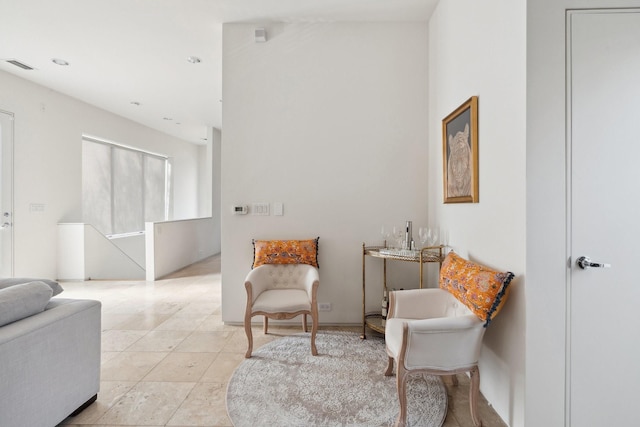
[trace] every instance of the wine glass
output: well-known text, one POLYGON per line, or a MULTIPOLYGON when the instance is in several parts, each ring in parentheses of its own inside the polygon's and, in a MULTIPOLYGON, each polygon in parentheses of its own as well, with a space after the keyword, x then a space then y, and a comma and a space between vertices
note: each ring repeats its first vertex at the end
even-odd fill
POLYGON ((403 232, 403 228, 401 227, 394 226, 393 229, 393 237, 396 241, 397 246, 395 247, 398 249, 402 249, 402 244, 404 240, 403 232))
POLYGON ((439 228, 437 227, 431 227, 429 231, 430 235, 429 239, 430 241, 430 245, 432 246, 436 246, 439 242, 439 228))
POLYGON ((386 244, 387 246, 387 242, 390 236, 390 232, 388 228, 383 225, 381 228, 381 234, 383 238, 385 246, 386 244))
POLYGON ((441 232, 441 236, 442 244, 446 250, 449 244, 449 234, 448 230, 443 230, 441 232))
POLYGON ((428 231, 427 227, 420 227, 418 231, 420 244, 421 244, 421 248, 424 248, 426 243, 427 243, 428 237, 428 231))

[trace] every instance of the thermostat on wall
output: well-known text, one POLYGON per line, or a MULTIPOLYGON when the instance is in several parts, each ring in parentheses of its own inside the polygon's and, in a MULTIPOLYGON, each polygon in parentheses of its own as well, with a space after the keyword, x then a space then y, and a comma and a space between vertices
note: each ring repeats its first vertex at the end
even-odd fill
POLYGON ((239 215, 244 215, 248 213, 248 209, 247 205, 235 205, 234 204, 233 209, 234 214, 239 215))

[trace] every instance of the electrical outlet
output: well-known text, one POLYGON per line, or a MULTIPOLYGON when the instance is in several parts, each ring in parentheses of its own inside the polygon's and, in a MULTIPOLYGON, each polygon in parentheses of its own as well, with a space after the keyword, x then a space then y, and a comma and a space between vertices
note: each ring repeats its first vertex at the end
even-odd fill
POLYGON ((331 311, 331 303, 318 303, 318 310, 321 311, 331 311))

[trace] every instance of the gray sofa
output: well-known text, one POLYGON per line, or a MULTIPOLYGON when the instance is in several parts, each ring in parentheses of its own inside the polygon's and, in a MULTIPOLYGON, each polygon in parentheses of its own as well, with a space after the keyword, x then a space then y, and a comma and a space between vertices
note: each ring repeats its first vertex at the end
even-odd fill
POLYGON ((101 305, 100 301, 57 298, 50 297, 62 291, 56 282, 44 283, 40 281, 6 285, 6 280, 0 280, 0 354, 0 427, 54 427, 74 412, 84 409, 96 399, 100 380, 100 359, 101 305))

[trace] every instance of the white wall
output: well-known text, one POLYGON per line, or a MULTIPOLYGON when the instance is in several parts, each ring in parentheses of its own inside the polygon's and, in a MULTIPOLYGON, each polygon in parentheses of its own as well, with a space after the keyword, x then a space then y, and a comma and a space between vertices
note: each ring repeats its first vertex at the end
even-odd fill
MULTIPOLYGON (((72 278, 70 279, 91 280, 144 280, 145 276, 144 264, 139 264, 127 253, 121 250, 110 240, 94 227, 88 224, 83 224, 84 232, 84 275, 79 277, 72 278)), ((59 281, 66 277, 58 275, 59 281)), ((143 240, 145 236, 140 236, 143 240)))
POLYGON ((527 301, 526 426, 548 426, 565 425, 565 355, 566 279, 566 248, 565 139, 565 17, 567 8, 640 7, 640 0, 536 0, 527 3, 527 204, 527 301))
POLYGON ((138 264, 143 267, 146 261, 145 252, 145 235, 141 232, 140 234, 123 236, 119 237, 114 237, 109 240, 123 252, 138 264))
POLYGON ((211 166, 212 170, 212 193, 211 197, 212 215, 214 221, 213 228, 213 234, 212 238, 213 246, 213 253, 217 254, 221 252, 221 180, 222 176, 221 169, 222 161, 221 157, 222 153, 221 148, 221 131, 217 129, 213 128, 211 134, 211 150, 212 162, 211 166))
MULTIPOLYGON (((255 44, 253 36, 256 25, 226 24, 223 29, 223 64, 222 225, 222 263, 223 321, 242 322, 246 299, 243 283, 252 263, 252 239, 286 238, 292 239, 320 237, 319 246, 320 277, 319 301, 333 303, 333 311, 320 313, 320 323, 361 323, 361 295, 362 281, 361 242, 381 243, 380 226, 403 225, 405 220, 414 220, 414 229, 426 224, 427 196, 427 26, 423 23, 309 23, 266 25, 268 42, 255 44), (233 216, 230 207, 235 203, 249 204, 253 202, 284 202, 284 216, 233 216)), ((368 274, 372 281, 371 304, 379 307, 382 292, 380 282, 381 264, 372 264, 368 274)), ((418 286, 418 265, 406 265, 413 285, 418 286)), ((399 278, 390 286, 409 287, 399 278)))
POLYGON ((59 223, 58 227, 57 264, 57 280, 139 280, 145 278, 145 234, 141 234, 109 239, 90 224, 78 223, 59 223))
POLYGON ((197 183, 198 176, 197 149, 195 145, 174 138, 7 73, 0 71, 0 109, 15 113, 14 140, 15 150, 14 187, 15 201, 14 210, 15 276, 57 277, 57 223, 62 222, 81 222, 81 135, 87 134, 168 155, 172 158, 174 179, 173 184, 174 209, 173 219, 196 217, 198 208, 197 183), (45 205, 45 212, 29 213, 30 203, 40 203, 45 205))
POLYGON ((212 215, 212 186, 213 182, 212 177, 212 152, 211 147, 212 143, 209 139, 206 144, 198 146, 198 192, 199 198, 203 203, 199 205, 198 212, 198 217, 208 217, 212 215))
POLYGON ((146 272, 146 281, 153 281, 210 256, 214 255, 214 242, 212 238, 214 227, 214 218, 209 217, 184 220, 156 222, 145 222, 146 272))
POLYGON ((481 391, 509 426, 524 426, 525 334, 525 177, 526 31, 525 0, 494 0, 482 2, 466 0, 452 2, 440 2, 429 22, 429 159, 428 166, 429 196, 428 201, 430 221, 449 231, 451 246, 461 255, 483 264, 502 270, 511 270, 516 276, 508 302, 486 331, 480 363, 481 391), (473 95, 479 96, 479 204, 443 204, 442 172, 442 119, 473 95))
POLYGON ((199 217, 212 217, 214 222, 211 239, 214 253, 217 254, 221 252, 221 236, 220 205, 221 183, 221 131, 216 128, 208 128, 207 139, 206 145, 199 146, 199 176, 198 181, 199 185, 198 189, 200 202, 199 207, 199 217))

